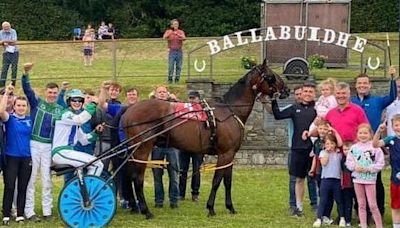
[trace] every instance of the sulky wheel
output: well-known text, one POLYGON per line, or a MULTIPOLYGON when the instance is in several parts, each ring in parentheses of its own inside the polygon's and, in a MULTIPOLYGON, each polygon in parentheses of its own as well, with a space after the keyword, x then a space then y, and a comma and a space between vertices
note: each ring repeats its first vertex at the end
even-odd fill
POLYGON ((114 191, 110 185, 106 184, 106 181, 99 177, 89 175, 84 177, 84 181, 86 186, 88 195, 90 200, 90 206, 84 206, 79 183, 79 179, 75 178, 67 183, 62 190, 59 196, 58 207, 60 216, 64 223, 70 227, 84 228, 89 227, 103 227, 111 221, 116 211, 116 197, 114 191))

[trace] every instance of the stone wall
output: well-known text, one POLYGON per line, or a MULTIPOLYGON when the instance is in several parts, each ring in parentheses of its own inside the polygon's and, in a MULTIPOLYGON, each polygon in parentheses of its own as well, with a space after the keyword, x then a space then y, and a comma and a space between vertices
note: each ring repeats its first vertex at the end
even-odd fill
MULTIPOLYGON (((275 120, 272 115, 263 110, 262 105, 258 102, 256 102, 252 112, 245 126, 245 135, 243 145, 235 157, 235 163, 237 164, 251 166, 282 166, 287 164, 288 140, 288 136, 287 128, 288 120, 275 120)), ((187 81, 187 90, 199 90, 206 98, 217 97, 221 97, 230 88, 232 84, 221 83, 217 83, 207 80, 193 80, 195 79, 187 81)), ((382 78, 372 78, 373 87, 372 90, 373 94, 388 94, 389 90, 389 83, 388 79, 382 78)), ((278 101, 280 106, 283 107, 292 103, 293 101, 293 95, 292 93, 288 99, 280 100, 278 101)), ((291 90, 297 85, 304 83, 304 81, 295 81, 291 80, 286 83, 291 90)), ((349 82, 352 88, 354 88, 354 82, 349 82)), ((206 157, 210 160, 214 160, 214 157, 206 157)), ((352 91, 353 95, 356 91, 352 91)))

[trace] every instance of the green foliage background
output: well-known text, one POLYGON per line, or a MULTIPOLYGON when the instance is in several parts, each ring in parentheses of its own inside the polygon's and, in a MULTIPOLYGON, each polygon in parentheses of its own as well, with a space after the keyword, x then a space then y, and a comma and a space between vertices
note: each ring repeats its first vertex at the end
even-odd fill
MULTIPOLYGON (((165 0, 116 0, 112 1, 104 0, 2 0, 0 4, 0 21, 8 20, 18 30, 19 40, 61 40, 70 39, 73 27, 85 27, 89 22, 97 28, 101 21, 112 22, 116 27, 120 37, 129 38, 160 37, 172 18, 179 19, 183 28, 189 36, 195 37, 204 36, 216 36, 254 27, 259 27, 260 21, 260 0, 183 0, 179 1, 165 0)), ((351 31, 356 33, 365 32, 378 32, 397 31, 398 25, 397 17, 398 11, 398 1, 392 0, 352 0, 351 31)))

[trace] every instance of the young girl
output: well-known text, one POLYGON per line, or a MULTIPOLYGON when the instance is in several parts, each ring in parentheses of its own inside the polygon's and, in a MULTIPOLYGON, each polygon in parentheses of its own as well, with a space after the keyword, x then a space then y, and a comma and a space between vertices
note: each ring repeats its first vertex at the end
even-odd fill
POLYGON ((392 128, 395 134, 394 135, 390 135, 380 140, 381 135, 386 131, 386 126, 384 123, 380 125, 377 131, 374 136, 373 143, 374 147, 389 146, 391 171, 390 184, 390 190, 391 202, 390 202, 392 214, 392 218, 393 228, 400 228, 400 114, 396 114, 392 116, 391 122, 392 128))
POLYGON ((317 101, 315 105, 315 108, 317 112, 317 117, 324 118, 328 112, 328 111, 337 106, 337 103, 334 94, 334 89, 336 84, 335 80, 331 78, 327 78, 327 79, 321 82, 318 87, 321 95, 320 96, 317 101))
POLYGON ((318 209, 317 216, 317 220, 314 222, 313 227, 320 227, 322 224, 322 218, 327 206, 329 202, 330 195, 332 194, 337 206, 339 213, 340 220, 339 227, 345 227, 346 223, 345 222, 343 209, 342 205, 341 194, 341 163, 342 155, 339 151, 338 146, 338 140, 333 134, 328 134, 325 139, 324 150, 321 151, 320 156, 320 160, 322 167, 321 178, 320 199, 320 203, 318 209))
POLYGON ((383 227, 381 215, 377 206, 376 197, 376 183, 377 173, 384 167, 384 156, 382 150, 379 148, 374 148, 372 144, 372 130, 370 124, 362 124, 358 126, 357 135, 357 140, 358 142, 351 147, 351 151, 346 158, 346 165, 348 169, 352 171, 352 174, 356 196, 358 203, 358 210, 361 228, 367 228, 367 216, 366 207, 367 201, 377 228, 383 227))
POLYGON ((4 96, 1 98, 0 107, 0 119, 5 122, 6 132, 5 157, 4 178, 3 208, 3 220, 2 224, 7 226, 10 225, 11 209, 15 190, 17 194, 17 213, 16 222, 23 222, 26 197, 27 186, 31 175, 32 165, 30 146, 30 142, 32 131, 32 122, 30 116, 26 115, 28 108, 28 103, 26 97, 17 97, 14 102, 14 114, 9 114, 6 110, 7 102, 14 89, 13 85, 9 85, 6 89, 4 96), (18 178, 18 185, 16 190, 16 181, 18 178))

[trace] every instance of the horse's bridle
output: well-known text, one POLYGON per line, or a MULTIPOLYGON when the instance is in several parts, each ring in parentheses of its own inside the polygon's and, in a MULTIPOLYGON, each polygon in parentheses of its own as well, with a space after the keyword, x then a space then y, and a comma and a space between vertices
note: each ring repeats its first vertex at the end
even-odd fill
POLYGON ((257 89, 260 88, 264 80, 268 85, 269 87, 272 92, 271 94, 266 94, 269 95, 271 97, 275 92, 279 92, 277 88, 271 85, 277 80, 274 74, 272 75, 267 75, 266 72, 261 69, 261 66, 260 66, 255 67, 255 68, 261 77, 252 87, 256 94, 263 93, 257 89), (271 89, 273 88, 274 90, 271 89))

